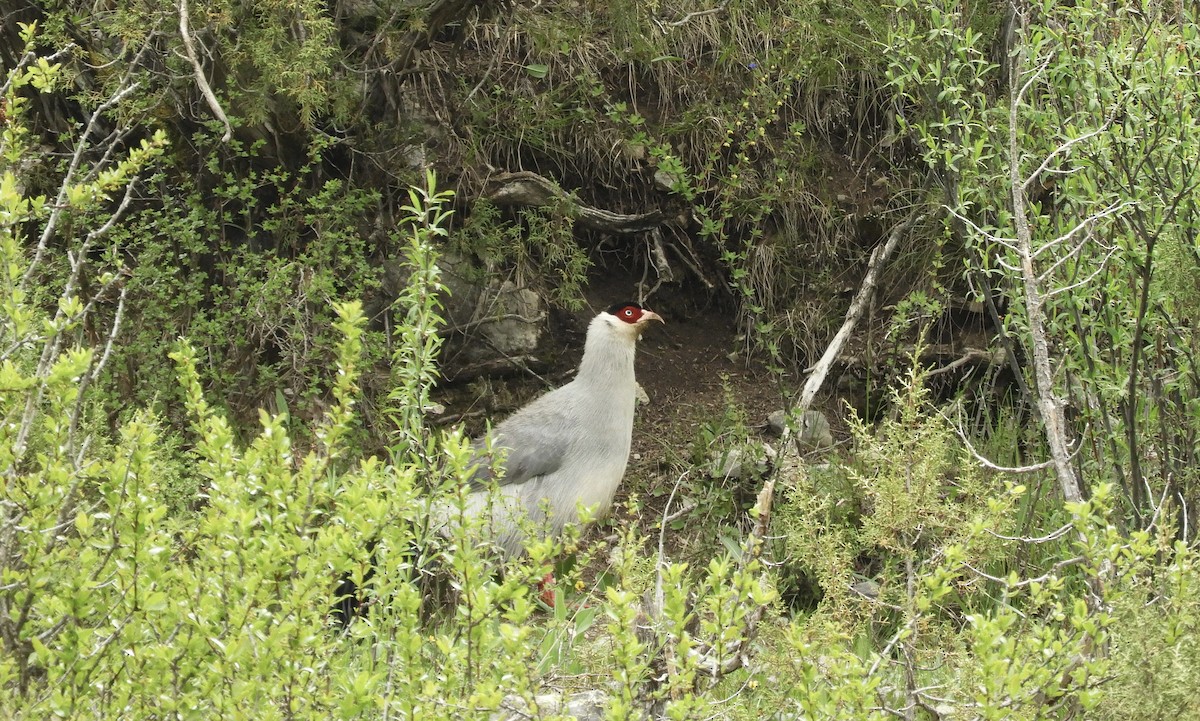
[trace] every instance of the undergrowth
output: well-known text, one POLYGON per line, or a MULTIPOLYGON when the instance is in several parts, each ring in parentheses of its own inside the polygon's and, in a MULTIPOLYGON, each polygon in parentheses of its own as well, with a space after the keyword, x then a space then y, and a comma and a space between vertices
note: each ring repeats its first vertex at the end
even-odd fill
MULTIPOLYGON (((1078 411, 1111 431, 1105 395, 1120 399, 1125 432, 1088 445, 1089 498, 1064 504, 1043 467, 998 468, 1043 454, 1041 437, 1002 414, 981 434, 931 399, 924 371, 914 367, 892 391, 889 413, 877 424, 853 423, 853 450, 814 467, 780 453, 761 482, 713 486, 698 496, 698 513, 728 521, 721 549, 702 558, 673 558, 664 536, 694 530, 629 523, 599 542, 568 536, 530 543, 527 556, 502 565, 464 507, 470 448, 458 433, 437 431, 426 418, 445 330, 439 246, 454 230, 450 197, 425 173, 414 189, 394 168, 379 175, 404 186, 408 204, 381 211, 391 197, 354 177, 331 179, 327 165, 387 164, 325 134, 277 128, 266 120, 292 107, 310 130, 326 98, 337 106, 328 118, 350 118, 355 84, 333 84, 331 25, 318 6, 216 5, 204 39, 226 46, 235 124, 261 122, 262 139, 217 145, 220 127, 189 133, 150 130, 177 77, 196 82, 195 72, 157 73, 147 87, 115 69, 80 91, 63 52, 43 53, 34 26, 24 26, 3 86, 0 203, 0 706, 13 718, 494 718, 497 714, 564 715, 558 704, 586 691, 607 718, 1165 718, 1196 714, 1197 550, 1187 542, 1190 474, 1171 476, 1160 501, 1128 504, 1119 459, 1139 458, 1169 471, 1193 426, 1186 373, 1135 376, 1123 363, 1149 349, 1120 334, 1112 347, 1082 342, 1068 360, 1084 381, 1089 360, 1124 368, 1089 396, 1081 383, 1078 411), (62 91, 86 110, 88 123, 63 125, 64 162, 39 151, 30 108, 62 91), (334 589, 347 578, 363 593, 364 614, 342 629, 332 614, 334 589), (370 319, 358 297, 384 293, 375 254, 403 265, 403 281, 370 319), (531 584, 556 566, 563 571, 549 609, 531 584), (199 185, 175 170, 180 158, 203 159, 199 185), (287 153, 290 131, 305 137, 303 153, 287 153), (379 383, 375 406, 362 401, 366 384, 379 383)), ((635 168, 647 186, 604 193, 611 207, 638 207, 656 169, 697 213, 694 256, 717 260, 756 330, 813 328, 794 355, 819 347, 817 321, 791 320, 790 290, 814 279, 793 268, 806 253, 845 257, 846 228, 807 192, 818 141, 833 142, 848 118, 877 128, 878 64, 879 9, 852 5, 825 18, 806 5, 781 18, 764 4, 733 4, 684 22, 659 4, 621 3, 560 23, 520 5, 497 39, 480 23, 451 28, 465 47, 504 43, 512 50, 475 77, 454 76, 446 47, 434 42, 410 88, 459 100, 480 97, 480 127, 462 136, 474 161, 541 166, 620 189, 635 168), (801 246, 790 220, 812 217, 835 230, 801 246), (864 98, 819 89, 843 72, 861 78, 864 98), (567 117, 599 129, 575 142, 567 117), (763 44, 764 30, 779 20, 782 44, 763 44), (532 123, 499 110, 527 109, 532 123)), ((516 214, 526 237, 481 204, 463 248, 536 273, 578 278, 586 265, 571 224, 550 210, 516 214)), ((1191 337, 1169 311, 1187 305, 1179 287, 1151 285, 1152 248, 1138 246, 1147 301, 1133 321, 1173 342, 1191 337)), ((753 441, 734 398, 696 437, 696 459, 753 441)), ((76 17, 145 41, 166 21, 175 39, 176 5, 148 5, 148 13, 76 17)), ((372 76, 422 43, 394 27, 364 29, 387 41, 371 46, 372 76)), ((1150 36, 1174 63, 1195 39, 1195 29, 1182 22, 1150 36)), ((1181 283, 1190 260, 1165 224, 1166 282, 1181 283)), ((65 44, 74 28, 56 13, 48 42, 65 44)), ((921 15, 920 27, 958 28, 953 14, 921 15)), ((1187 354, 1183 343, 1154 357, 1156 373, 1187 354)), ((1091 331, 1082 316, 1064 312, 1058 332, 1091 331)), ((1134 214, 1119 241, 1147 239, 1134 214)), ((914 33, 915 82, 929 47, 914 33)), ((1128 107, 1171 107, 1172 92, 1128 107)), ((1189 155, 1150 151, 1186 170, 1189 155)), ((1097 166, 1113 174, 1125 165, 1104 154, 1097 166)), ((1145 208, 1160 213, 1163 198, 1148 194, 1145 208)), ((1061 12, 1102 10, 1082 1, 1061 12)))

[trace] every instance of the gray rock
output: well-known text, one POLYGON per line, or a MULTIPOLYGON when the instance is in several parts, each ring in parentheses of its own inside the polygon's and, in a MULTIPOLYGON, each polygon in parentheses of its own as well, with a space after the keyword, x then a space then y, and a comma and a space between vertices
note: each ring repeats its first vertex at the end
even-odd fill
MULTIPOLYGON (((815 410, 808 410, 801 415, 795 429, 797 442, 804 450, 821 450, 833 447, 834 442, 829 421, 822 412, 815 410)), ((769 415, 767 419, 767 431, 773 436, 782 437, 789 425, 789 416, 784 410, 777 410, 769 415)))
POLYGON ((638 406, 650 405, 650 398, 639 382, 636 386, 636 402, 638 406))
POLYGON ((787 413, 782 410, 777 410, 768 415, 767 422, 767 431, 774 437, 782 437, 787 427, 787 413))
POLYGON ((661 190, 666 191, 671 191, 677 179, 672 175, 660 169, 654 173, 654 181, 656 186, 661 190))
POLYGON ((539 718, 543 715, 558 715, 571 717, 581 721, 599 721, 604 718, 608 695, 599 689, 566 695, 557 693, 538 694, 534 700, 537 706, 536 715, 523 698, 515 696, 506 697, 503 703, 503 709, 492 715, 493 721, 526 721, 531 718, 539 718))
POLYGON ((715 453, 710 459, 707 469, 708 475, 712 478, 738 481, 764 477, 773 468, 777 453, 769 444, 763 444, 760 448, 749 446, 742 448, 735 448, 723 453, 715 453))
POLYGON ((851 590, 862 596, 870 599, 874 599, 878 597, 880 592, 880 584, 868 579, 851 584, 851 590))
MULTIPOLYGON (((439 249, 437 264, 440 279, 447 291, 439 296, 442 306, 442 316, 450 327, 457 327, 471 322, 478 306, 480 295, 479 287, 472 279, 474 271, 470 260, 445 249, 439 249)), ((405 264, 405 258, 388 259, 383 262, 380 294, 369 300, 368 315, 375 318, 391 307, 404 291, 412 272, 405 264)), ((404 309, 395 309, 394 314, 402 318, 404 309)))
POLYGON ((798 430, 797 441, 801 446, 814 450, 821 450, 834 447, 834 443, 829 422, 825 415, 819 411, 813 410, 807 410, 801 416, 798 430))
POLYGON ((542 334, 544 315, 542 311, 542 300, 538 294, 527 288, 519 288, 509 280, 501 284, 489 286, 481 295, 478 316, 483 321, 480 325, 480 331, 494 349, 505 355, 519 355, 531 353, 537 346, 542 334))

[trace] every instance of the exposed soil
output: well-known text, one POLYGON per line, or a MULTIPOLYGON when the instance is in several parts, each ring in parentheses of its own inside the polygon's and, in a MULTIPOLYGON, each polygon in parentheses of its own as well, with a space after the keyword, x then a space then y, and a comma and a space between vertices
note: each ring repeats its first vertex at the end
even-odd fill
MULTIPOLYGON (((744 411, 751 424, 765 424, 768 414, 783 407, 784 402, 775 380, 759 363, 747 360, 741 352, 734 318, 713 310, 689 317, 668 318, 668 326, 649 330, 640 343, 636 377, 649 398, 649 403, 639 407, 628 476, 653 480, 665 471, 684 463, 689 457, 689 447, 701 425, 725 414, 727 399, 732 398, 744 411)), ((667 484, 673 483, 675 478, 660 478, 667 484)))

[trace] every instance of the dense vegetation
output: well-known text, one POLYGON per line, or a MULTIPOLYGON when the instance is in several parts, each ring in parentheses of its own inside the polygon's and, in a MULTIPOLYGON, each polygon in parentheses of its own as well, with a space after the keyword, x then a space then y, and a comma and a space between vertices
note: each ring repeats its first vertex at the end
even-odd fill
POLYGON ((318 3, 19 0, 2 10, 0 108, 0 706, 10 718, 655 718, 1156 719, 1200 716, 1200 578, 1195 540, 1200 382, 1196 338, 1200 163, 1200 36, 1193 7, 1161 2, 985 3, 626 2, 470 3, 448 0, 318 3), (454 298, 511 283, 532 288, 556 308, 578 308, 588 285, 616 273, 657 303, 733 308, 743 333, 742 355, 766 366, 788 399, 842 324, 869 257, 880 296, 856 328, 856 368, 869 378, 846 444, 814 464, 791 449, 768 458, 732 392, 724 415, 700 430, 693 461, 674 468, 697 521, 653 512, 635 478, 626 505, 644 523, 536 544, 501 572, 464 514, 444 511, 463 508, 464 437, 430 422, 449 347, 469 346, 483 318, 457 311, 454 298), (704 478, 710 452, 761 458, 768 471, 733 488, 704 478), (333 588, 350 577, 375 600, 346 630, 331 615, 333 588), (556 603, 546 608, 531 582, 554 568, 556 603), (904 238, 895 259, 878 253, 885 239, 904 238))

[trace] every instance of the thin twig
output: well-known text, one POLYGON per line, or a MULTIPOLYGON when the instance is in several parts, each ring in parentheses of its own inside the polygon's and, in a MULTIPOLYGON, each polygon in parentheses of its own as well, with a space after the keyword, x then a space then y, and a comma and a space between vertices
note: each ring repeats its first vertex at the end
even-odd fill
POLYGON ((1111 124, 1111 119, 1107 119, 1099 128, 1072 139, 1059 146, 1048 155, 1039 166, 1022 184, 1021 189, 1026 190, 1048 167, 1055 158, 1068 151, 1075 145, 1107 132, 1111 124))
POLYGON ((1053 460, 1031 465, 1018 467, 1007 467, 996 464, 977 451, 957 422, 951 419, 943 411, 937 410, 950 424, 973 457, 984 467, 994 471, 1006 473, 1021 474, 1037 472, 1053 466, 1053 460))
POLYGON ((1004 540, 1035 544, 1050 542, 1058 539, 1073 529, 1073 524, 1067 523, 1047 535, 1039 537, 1026 537, 1008 536, 994 532, 989 529, 985 529, 985 532, 994 537, 1004 540))
POLYGON ((664 33, 669 28, 677 28, 686 24, 695 18, 722 12, 726 9, 728 2, 725 2, 715 7, 698 11, 692 11, 685 14, 681 19, 674 21, 664 21, 654 17, 654 21, 664 33))
POLYGON ((964 353, 961 357, 942 367, 930 370, 926 372, 926 376, 935 376, 941 374, 947 373, 974 361, 987 361, 988 365, 1001 365, 1003 358, 1003 350, 999 351, 1000 359, 997 359, 997 353, 979 349, 965 349, 964 353))
POLYGON ((84 155, 86 149, 90 147, 89 139, 103 113, 114 106, 139 87, 139 83, 135 82, 123 86, 98 107, 92 114, 74 149, 71 160, 61 182, 57 196, 28 267, 22 277, 21 282, 22 289, 27 286, 40 263, 51 238, 53 237, 62 214, 67 208, 67 193, 74 185, 74 178, 84 155))

